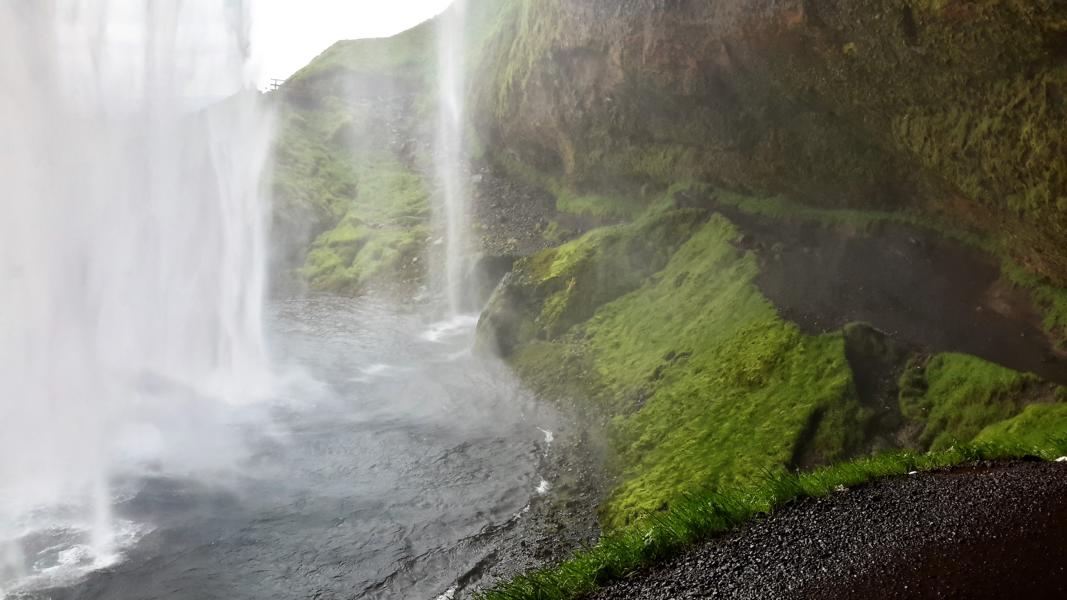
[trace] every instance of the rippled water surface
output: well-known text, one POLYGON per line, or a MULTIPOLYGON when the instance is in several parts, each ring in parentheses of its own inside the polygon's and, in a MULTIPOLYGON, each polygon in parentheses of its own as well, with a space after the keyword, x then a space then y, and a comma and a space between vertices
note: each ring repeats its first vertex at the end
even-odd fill
POLYGON ((525 394, 502 366, 472 357, 473 317, 440 321, 365 301, 317 298, 275 304, 270 329, 279 365, 288 365, 283 397, 269 407, 249 407, 224 433, 243 440, 244 452, 232 467, 186 476, 144 475, 121 482, 116 517, 139 533, 115 566, 93 573, 75 585, 34 594, 38 597, 93 599, 435 598, 488 553, 494 532, 519 517, 543 485, 538 470, 550 440, 556 417, 525 394))

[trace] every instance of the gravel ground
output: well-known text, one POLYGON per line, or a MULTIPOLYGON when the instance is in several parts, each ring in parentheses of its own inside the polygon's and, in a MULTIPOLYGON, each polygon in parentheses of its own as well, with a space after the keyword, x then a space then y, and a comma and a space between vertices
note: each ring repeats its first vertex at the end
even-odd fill
POLYGON ((1019 462, 984 465, 891 479, 840 492, 828 498, 804 500, 730 534, 600 591, 593 599, 760 598, 874 599, 879 598, 1067 598, 1067 463, 1019 462))

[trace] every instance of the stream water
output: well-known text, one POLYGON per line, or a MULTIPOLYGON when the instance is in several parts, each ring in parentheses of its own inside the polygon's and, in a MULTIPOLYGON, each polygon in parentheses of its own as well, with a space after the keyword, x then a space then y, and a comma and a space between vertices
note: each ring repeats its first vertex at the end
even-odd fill
POLYGON ((273 305, 268 327, 280 364, 289 365, 284 395, 266 406, 238 408, 228 417, 226 435, 242 441, 243 452, 227 466, 184 476, 147 471, 116 481, 114 516, 128 534, 118 563, 77 578, 77 530, 39 529, 23 540, 31 583, 39 592, 11 593, 11 598, 93 599, 436 598, 484 557, 497 530, 520 518, 543 484, 538 471, 550 445, 556 416, 525 393, 502 367, 469 354, 474 319, 465 316, 438 323, 419 315, 372 302, 312 297, 273 305))

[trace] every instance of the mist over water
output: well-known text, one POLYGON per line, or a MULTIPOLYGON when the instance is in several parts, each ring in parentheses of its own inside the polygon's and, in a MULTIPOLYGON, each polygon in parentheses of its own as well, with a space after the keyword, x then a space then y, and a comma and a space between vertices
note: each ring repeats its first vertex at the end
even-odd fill
POLYGON ((117 519, 149 525, 119 563, 74 583, 29 594, 31 600, 142 600, 146 599, 259 600, 266 598, 435 598, 477 567, 535 500, 547 444, 542 429, 560 432, 557 415, 521 388, 502 364, 480 360, 470 352, 470 328, 441 329, 424 309, 408 310, 374 300, 315 296, 270 303, 266 322, 272 355, 281 364, 302 366, 305 375, 280 384, 268 421, 252 421, 232 429, 248 450, 235 469, 219 473, 204 469, 187 475, 147 474, 122 482, 124 495, 114 506, 117 519))
POLYGON ((50 2, 6 2, 0 5, 0 126, 6 140, 0 148, 0 281, 0 383, 0 591, 25 578, 55 579, 110 563, 137 534, 133 525, 112 518, 113 480, 134 469, 180 469, 224 460, 228 444, 218 429, 228 407, 262 397, 269 381, 262 329, 266 205, 259 192, 271 130, 271 117, 249 89, 249 10, 244 2, 163 2, 60 0, 50 2), (48 530, 53 546, 41 545, 41 529, 48 530))
POLYGON ((253 88, 250 2, 233 1, 59 0, 0 4, 0 181, 0 308, 0 599, 352 597, 385 598, 436 597, 476 571, 547 487, 541 473, 558 420, 497 363, 472 356, 473 308, 464 290, 469 259, 468 170, 463 159, 464 3, 459 2, 439 20, 440 104, 436 153, 445 249, 441 271, 447 302, 407 308, 361 300, 314 297, 265 304, 268 200, 262 195, 273 131, 273 111, 253 88))

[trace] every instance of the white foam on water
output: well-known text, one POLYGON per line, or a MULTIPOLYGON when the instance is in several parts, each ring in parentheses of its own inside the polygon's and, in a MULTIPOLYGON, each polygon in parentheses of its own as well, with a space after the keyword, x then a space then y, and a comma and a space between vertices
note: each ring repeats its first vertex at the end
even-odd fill
POLYGON ((92 572, 112 567, 125 559, 124 553, 151 531, 151 527, 128 520, 116 519, 110 524, 112 535, 107 551, 103 551, 95 544, 91 543, 94 525, 90 523, 66 522, 59 520, 45 520, 24 528, 20 537, 31 536, 46 536, 54 539, 55 543, 36 550, 30 557, 21 552, 22 544, 14 543, 0 544, 9 554, 5 557, 9 561, 17 560, 30 564, 29 568, 17 576, 8 578, 5 588, 0 588, 0 598, 21 592, 49 587, 60 587, 75 584, 92 572))
POLYGON ((395 376, 396 374, 405 372, 407 369, 381 363, 377 363, 360 367, 359 372, 360 374, 351 378, 351 381, 358 383, 368 383, 383 378, 395 376))
POLYGON ((550 447, 554 441, 554 434, 552 431, 541 428, 538 428, 539 431, 543 433, 544 437, 545 444, 550 447))
POLYGON ((422 339, 432 342, 441 342, 461 336, 467 336, 472 333, 478 322, 480 316, 473 314, 461 314, 446 320, 431 324, 422 335, 422 339))
POLYGON ((552 491, 552 484, 548 483, 548 481, 544 479, 541 479, 541 483, 538 484, 537 491, 538 495, 543 495, 551 491, 552 491))

